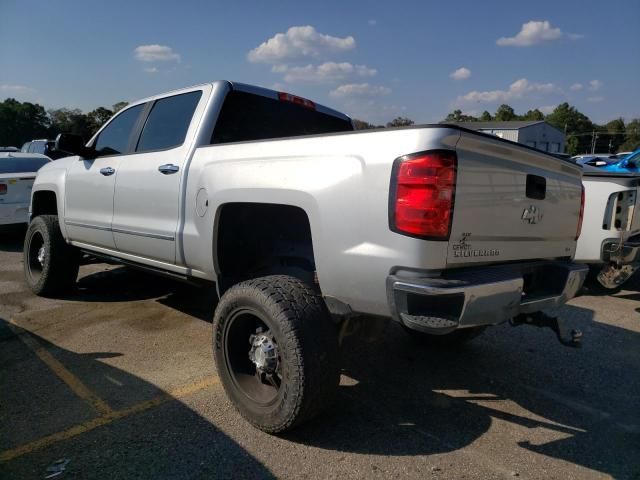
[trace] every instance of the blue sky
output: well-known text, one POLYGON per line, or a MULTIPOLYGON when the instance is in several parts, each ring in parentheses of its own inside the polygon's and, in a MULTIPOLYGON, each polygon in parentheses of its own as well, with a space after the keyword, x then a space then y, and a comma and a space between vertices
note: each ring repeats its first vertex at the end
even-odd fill
POLYGON ((229 79, 279 89, 304 96, 372 122, 383 123, 400 114, 421 122, 439 121, 455 107, 475 115, 507 102, 521 114, 532 107, 547 111, 566 100, 598 122, 640 116, 640 4, 639 0, 583 1, 458 1, 364 2, 344 0, 340 2, 264 2, 150 1, 0 0, 0 96, 39 102, 49 108, 68 106, 87 110, 215 79, 229 79))

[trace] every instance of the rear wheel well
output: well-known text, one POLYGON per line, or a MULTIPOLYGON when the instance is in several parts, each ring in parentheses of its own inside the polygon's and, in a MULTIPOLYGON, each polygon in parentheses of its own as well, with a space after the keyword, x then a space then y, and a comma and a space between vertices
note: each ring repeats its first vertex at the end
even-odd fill
POLYGON ((268 275, 281 274, 294 276, 313 286, 315 282, 315 263, 309 219, 305 211, 298 207, 276 204, 246 203, 230 203, 222 206, 219 214, 216 249, 218 273, 218 287, 221 294, 233 285, 241 281, 268 275))
POLYGON ((32 218, 42 215, 58 215, 57 206, 57 198, 55 192, 43 190, 44 191, 37 191, 33 194, 32 203, 32 209, 31 214, 32 218))

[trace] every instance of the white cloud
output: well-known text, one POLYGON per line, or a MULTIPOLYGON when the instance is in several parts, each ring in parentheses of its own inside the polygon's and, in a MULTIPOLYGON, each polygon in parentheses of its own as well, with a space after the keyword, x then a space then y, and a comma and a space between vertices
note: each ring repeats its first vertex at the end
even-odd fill
POLYGON ((376 26, 377 24, 377 20, 373 19, 369 19, 371 20, 368 20, 368 25, 372 26, 376 26))
POLYGON ((0 92, 3 94, 23 94, 31 91, 32 89, 28 87, 23 85, 11 84, 0 84, 0 92))
POLYGON ((457 103, 485 103, 506 102, 517 98, 521 98, 526 95, 532 93, 546 94, 561 93, 561 89, 552 83, 531 83, 525 77, 512 83, 507 90, 477 91, 471 91, 457 99, 457 103))
POLYGON ((181 58, 179 54, 173 51, 172 47, 155 44, 149 45, 141 45, 135 48, 134 53, 137 60, 148 63, 153 62, 170 62, 168 61, 180 62, 181 58))
POLYGON ((546 106, 537 107, 539 111, 546 115, 550 114, 555 110, 556 106, 557 105, 548 105, 546 106))
POLYGON ((330 91, 329 95, 336 98, 353 97, 368 97, 386 95, 391 93, 391 89, 383 86, 376 86, 365 83, 361 83, 359 84, 348 84, 342 85, 331 91, 330 91))
POLYGON ((598 80, 592 80, 589 83, 589 87, 587 88, 591 91, 597 91, 602 87, 603 83, 602 81, 598 80))
POLYGON ((451 78, 455 80, 463 80, 468 79, 471 75, 471 70, 465 67, 461 67, 452 72, 449 76, 451 78))
POLYGON ((295 67, 290 67, 286 65, 276 65, 271 68, 273 73, 284 73, 284 80, 288 83, 300 82, 319 83, 333 83, 342 81, 348 78, 361 77, 371 77, 376 75, 377 71, 364 65, 356 65, 346 62, 339 63, 333 62, 326 62, 319 65, 310 65, 295 67))
POLYGON ((585 35, 583 34, 572 33, 568 33, 567 36, 570 40, 579 40, 585 38, 585 35))
POLYGON ((264 42, 248 53, 248 61, 253 62, 278 63, 288 59, 307 57, 318 57, 327 53, 346 51, 355 48, 355 39, 351 36, 341 38, 319 33, 312 25, 290 27, 286 33, 278 33, 264 42))
POLYGON ((604 97, 600 96, 597 96, 593 97, 588 97, 587 100, 588 102, 593 103, 599 103, 603 101, 604 101, 604 97))
POLYGON ((143 69, 144 71, 144 72, 152 74, 156 73, 159 71, 157 67, 147 67, 143 69))
POLYGON ((535 45, 541 43, 560 39, 563 35, 562 31, 556 27, 552 27, 549 21, 532 21, 522 24, 521 30, 514 37, 501 37, 495 42, 500 46, 510 46, 523 47, 535 45))
POLYGON ((583 85, 580 83, 575 83, 571 85, 569 89, 572 91, 579 91, 583 89, 583 85))

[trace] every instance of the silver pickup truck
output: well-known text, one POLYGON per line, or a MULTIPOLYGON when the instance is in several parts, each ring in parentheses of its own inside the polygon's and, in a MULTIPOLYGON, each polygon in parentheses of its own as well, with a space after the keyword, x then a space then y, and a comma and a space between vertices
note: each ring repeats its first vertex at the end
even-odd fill
POLYGON ((301 97, 237 83, 220 81, 143 99, 116 114, 86 145, 74 135, 60 134, 56 148, 74 155, 41 168, 33 188, 30 225, 24 244, 25 279, 37 295, 57 295, 74 286, 80 257, 85 253, 190 281, 215 282, 219 296, 213 327, 213 347, 220 378, 230 399, 245 418, 263 431, 282 432, 312 417, 326 407, 337 390, 340 373, 338 331, 353 318, 392 318, 417 337, 454 343, 470 339, 487 326, 506 322, 552 327, 564 343, 575 345, 578 332, 568 335, 557 320, 539 313, 542 308, 560 306, 579 291, 588 269, 572 262, 581 221, 581 167, 526 147, 450 125, 431 125, 354 132, 349 117, 301 97))

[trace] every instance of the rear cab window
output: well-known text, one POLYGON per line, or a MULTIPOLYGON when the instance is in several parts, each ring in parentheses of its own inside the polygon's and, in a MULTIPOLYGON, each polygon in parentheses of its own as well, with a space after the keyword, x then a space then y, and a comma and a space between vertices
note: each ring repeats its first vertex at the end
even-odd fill
POLYGON ((323 113, 312 108, 294 103, 270 98, 260 95, 239 91, 232 91, 227 95, 214 129, 210 144, 217 144, 307 135, 354 131, 350 120, 323 113))
POLYGON ((203 92, 199 90, 160 99, 155 102, 147 118, 135 150, 137 152, 141 152, 173 148, 183 144, 195 110, 203 92))

